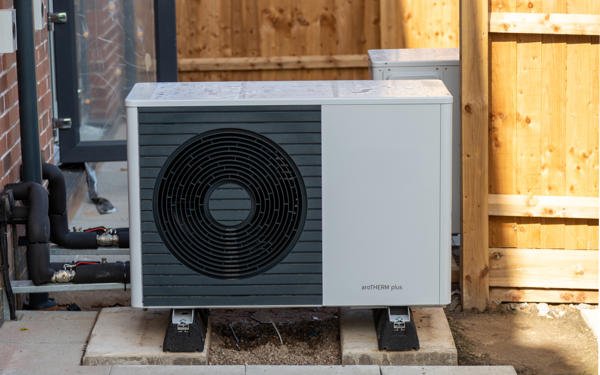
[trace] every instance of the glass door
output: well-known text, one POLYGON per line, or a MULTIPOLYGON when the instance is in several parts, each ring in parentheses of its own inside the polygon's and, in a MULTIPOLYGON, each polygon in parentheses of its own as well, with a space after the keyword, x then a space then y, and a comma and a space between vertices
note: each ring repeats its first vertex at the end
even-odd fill
POLYGON ((59 131, 60 161, 64 163, 91 161, 111 161, 126 160, 126 122, 124 100, 133 85, 137 82, 156 81, 156 76, 154 0, 53 0, 53 14, 66 13, 66 22, 53 24, 53 37, 56 98, 58 123, 63 125, 59 131))

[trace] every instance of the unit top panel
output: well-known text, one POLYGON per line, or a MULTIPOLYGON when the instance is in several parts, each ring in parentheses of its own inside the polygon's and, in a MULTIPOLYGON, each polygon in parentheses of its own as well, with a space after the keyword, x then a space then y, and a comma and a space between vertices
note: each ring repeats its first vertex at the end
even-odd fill
POLYGON ((441 80, 382 80, 376 81, 364 80, 354 81, 267 81, 245 82, 189 82, 167 83, 137 83, 126 99, 126 106, 133 107, 195 106, 216 105, 293 105, 348 104, 445 103, 452 103, 452 97, 441 80))

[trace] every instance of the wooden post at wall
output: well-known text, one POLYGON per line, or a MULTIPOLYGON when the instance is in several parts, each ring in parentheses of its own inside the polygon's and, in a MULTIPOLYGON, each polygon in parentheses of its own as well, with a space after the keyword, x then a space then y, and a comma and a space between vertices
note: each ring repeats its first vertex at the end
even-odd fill
POLYGON ((488 249, 489 245, 488 204, 488 53, 488 0, 461 0, 460 30, 461 34, 461 101, 462 145, 462 230, 461 283, 463 309, 475 308, 481 311, 486 308, 489 298, 489 266, 488 249))

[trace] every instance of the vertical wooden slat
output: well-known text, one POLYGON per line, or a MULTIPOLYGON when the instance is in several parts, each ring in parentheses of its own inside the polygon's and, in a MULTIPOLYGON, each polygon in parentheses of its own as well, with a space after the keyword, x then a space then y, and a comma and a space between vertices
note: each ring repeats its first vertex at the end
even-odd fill
POLYGON ((317 55, 321 54, 321 38, 320 17, 321 11, 320 2, 310 7, 303 8, 304 16, 305 19, 308 20, 308 24, 306 36, 307 50, 307 55, 317 55), (313 42, 316 40, 320 41, 317 43, 313 42))
POLYGON ((321 46, 320 55, 331 55, 335 53, 336 45, 335 37, 338 25, 337 24, 337 18, 335 15, 335 0, 324 0, 318 3, 322 4, 319 17, 320 33, 320 48, 321 46))
POLYGON ((335 39, 336 49, 335 53, 341 50, 344 51, 350 51, 354 50, 356 45, 358 32, 362 29, 360 20, 353 19, 352 5, 351 1, 345 0, 334 0, 334 7, 333 11, 336 16, 336 27, 338 31, 335 39), (343 37, 344 34, 349 37, 343 37), (360 21, 356 23, 352 21, 360 21))
MULTIPOLYGON (((588 110, 585 104, 585 97, 589 98, 590 90, 589 86, 591 81, 587 80, 591 64, 587 53, 588 37, 573 36, 567 39, 567 71, 566 94, 566 115, 567 126, 565 150, 566 154, 566 182, 567 188, 566 195, 575 196, 585 195, 587 181, 584 162, 581 155, 586 153, 587 138, 592 135, 588 133, 588 110)), ((565 234, 565 246, 575 249, 587 249, 587 225, 582 224, 580 220, 567 220, 565 234)))
POLYGON ((459 37, 460 33, 460 29, 459 25, 457 21, 460 17, 460 0, 454 0, 452 1, 442 1, 443 13, 444 14, 443 19, 444 29, 445 34, 443 38, 444 42, 443 46, 451 48, 454 47, 458 47, 460 43, 459 37))
POLYGON ((240 4, 239 0, 226 0, 219 2, 219 8, 220 12, 218 16, 219 44, 219 49, 225 57, 229 57, 234 56, 233 51, 233 33, 232 31, 233 25, 232 21, 233 17, 234 7, 239 8, 240 4))
POLYGON ((461 101, 462 145, 462 176, 463 244, 461 260, 462 289, 463 307, 468 309, 473 308, 485 310, 489 299, 489 261, 487 252, 488 244, 488 209, 487 205, 488 183, 488 12, 488 1, 470 0, 463 0, 461 7, 461 101))
MULTIPOLYGON (((541 195, 565 195, 565 156, 566 118, 565 114, 566 90, 566 45, 564 36, 544 35, 542 39, 542 54, 541 58, 542 68, 541 90, 542 100, 541 123, 541 169, 540 173, 541 189, 541 195)), ((540 238, 539 248, 556 249, 565 248, 564 237, 565 229, 564 220, 558 219, 541 219, 540 238)), ((543 11, 547 13, 566 13, 566 2, 562 0, 544 0, 543 11)))
MULTIPOLYGON (((590 133, 597 135, 599 131, 600 119, 600 78, 600 36, 592 36, 590 39, 589 53, 592 66, 590 73, 590 78, 592 83, 591 92, 591 96, 589 101, 590 111, 590 133)), ((590 165, 588 170, 589 176, 589 196, 599 196, 599 165, 600 161, 599 146, 599 137, 595 136, 591 136, 588 140, 588 149, 591 154, 589 155, 590 165)), ((588 220, 588 249, 599 249, 599 231, 598 220, 588 220)), ((588 13, 596 15, 600 14, 600 1, 590 1, 589 6, 588 13)))
MULTIPOLYGON (((517 194, 528 195, 535 195, 540 194, 541 139, 540 135, 541 129, 541 93, 540 89, 541 77, 541 35, 517 35, 517 56, 516 73, 517 77, 516 98, 517 121, 516 134, 516 188, 517 194)), ((523 248, 539 247, 541 231, 540 220, 533 218, 519 218, 517 222, 517 246, 523 248)), ((531 0, 527 2, 517 1, 516 12, 540 12, 542 8, 542 0, 531 0)))
POLYGON ((246 36, 245 42, 247 50, 247 56, 253 57, 261 55, 259 33, 259 8, 256 0, 245 0, 244 17, 244 29, 243 31, 246 36))
POLYGON ((277 14, 273 6, 272 1, 268 0, 257 0, 259 22, 258 20, 258 25, 259 34, 258 34, 260 49, 260 56, 273 56, 278 54, 273 52, 277 47, 275 27, 278 21, 277 14))
POLYGON ((244 17, 247 0, 232 0, 231 15, 229 22, 231 26, 231 56, 238 57, 248 56, 247 44, 244 40, 244 36, 245 22, 244 17))
MULTIPOLYGON (((489 193, 494 194, 516 194, 516 96, 516 74, 517 50, 516 35, 504 34, 495 34, 490 37, 490 65, 491 69, 490 84, 490 101, 491 111, 489 141, 489 193)), ((517 247, 517 223, 514 217, 490 217, 490 247, 517 247)), ((514 12, 516 8, 516 0, 492 0, 490 12, 514 12)))
POLYGON ((220 46, 219 18, 220 14, 220 0, 202 0, 202 4, 195 10, 200 15, 199 18, 204 21, 199 24, 203 26, 199 35, 206 46, 206 55, 212 55, 217 54, 221 55, 220 46), (212 9, 212 12, 206 12, 205 9, 212 9))
POLYGON ((381 48, 385 49, 392 48, 402 48, 406 46, 403 40, 403 28, 394 25, 401 19, 400 4, 399 0, 380 0, 380 24, 381 48))
MULTIPOLYGON (((381 45, 381 33, 380 2, 379 0, 365 0, 364 3, 365 3, 363 13, 364 20, 363 25, 363 33, 364 46, 362 51, 372 49, 382 48, 381 45)), ((357 53, 363 53, 365 52, 357 51, 357 53)))
POLYGON ((380 0, 381 26, 381 48, 430 48, 457 47, 459 43, 458 37, 459 26, 455 21, 459 15, 460 0, 380 0))
MULTIPOLYGON (((593 42, 598 37, 586 36, 568 36, 567 41, 567 79, 566 88, 567 92, 566 111, 567 130, 566 145, 566 182, 567 188, 566 195, 583 196, 599 195, 595 187, 598 179, 597 171, 594 167, 597 158, 598 118, 593 112, 594 104, 598 102, 598 96, 594 96, 594 87, 598 79, 598 74, 594 74, 598 51, 594 46, 593 42)), ((565 236, 565 246, 577 249, 591 249, 597 242, 597 229, 589 225, 590 221, 570 220, 566 223, 565 236)), ((597 14, 597 1, 593 0, 567 1, 567 12, 575 14, 580 13, 597 14)))

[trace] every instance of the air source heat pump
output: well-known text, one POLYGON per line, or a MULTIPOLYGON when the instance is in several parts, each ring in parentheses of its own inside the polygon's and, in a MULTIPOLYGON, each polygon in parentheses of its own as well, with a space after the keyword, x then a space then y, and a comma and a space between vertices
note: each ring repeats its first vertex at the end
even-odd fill
POLYGON ((391 80, 438 79, 442 80, 454 98, 452 126, 452 157, 453 161, 452 170, 452 233, 457 234, 461 232, 460 224, 461 212, 461 135, 460 112, 460 77, 459 48, 441 48, 439 49, 393 49, 369 50, 370 69, 374 80, 391 80))
POLYGON ((173 308, 308 306, 353 306, 442 305, 450 302, 451 192, 451 131, 452 97, 440 80, 415 81, 334 81, 183 83, 138 83, 127 99, 132 305, 138 307, 173 308))

